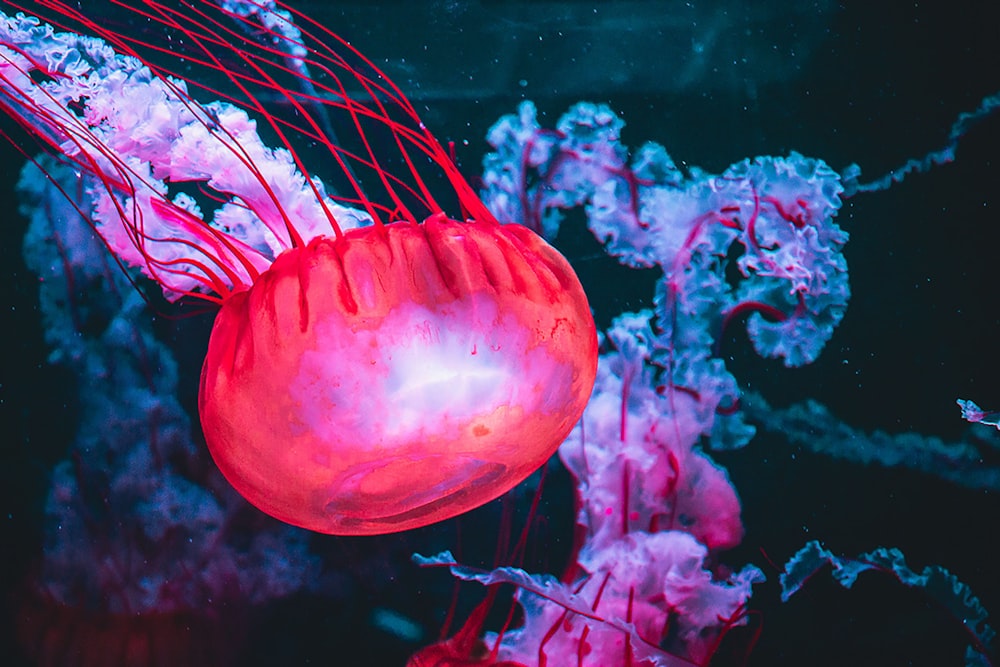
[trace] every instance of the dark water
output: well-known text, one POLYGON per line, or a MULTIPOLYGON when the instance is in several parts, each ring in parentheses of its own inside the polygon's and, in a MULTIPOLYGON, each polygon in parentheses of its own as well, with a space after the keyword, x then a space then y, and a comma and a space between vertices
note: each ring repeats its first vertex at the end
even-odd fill
MULTIPOLYGON (((627 121, 626 144, 658 140, 679 163, 717 172, 745 157, 799 151, 839 169, 856 162, 871 178, 943 144, 956 117, 1000 89, 1000 27, 983 2, 955 2, 872 10, 867 3, 688 3, 634 2, 531 2, 303 3, 313 17, 350 39, 398 80, 440 139, 455 141, 463 171, 474 180, 489 125, 523 99, 533 99, 549 124, 577 99, 607 103, 627 121)), ((876 194, 858 194, 844 205, 837 222, 852 235, 846 249, 853 295, 846 317, 816 364, 795 371, 755 357, 743 334, 724 340, 722 354, 737 380, 780 406, 812 397, 857 429, 922 433, 957 442, 966 428, 953 401, 960 397, 1000 409, 1000 317, 996 309, 1000 239, 1000 115, 973 125, 959 145, 956 161, 876 194)), ((746 537, 740 547, 720 557, 733 567, 755 562, 770 578, 752 596, 763 630, 749 665, 807 664, 961 665, 966 639, 953 617, 919 593, 872 573, 847 592, 819 576, 787 604, 780 604, 775 570, 806 541, 818 539, 833 551, 849 556, 881 546, 899 547, 914 570, 936 563, 965 581, 995 615, 1000 609, 994 546, 1000 518, 998 489, 970 489, 926 473, 833 460, 787 443, 780 434, 762 433, 743 450, 715 456, 727 468, 742 500, 746 537)), ((451 586, 446 574, 415 569, 408 554, 455 548, 467 562, 490 564, 498 532, 510 531, 496 502, 471 516, 410 534, 368 539, 316 537, 312 549, 324 558, 329 576, 317 589, 254 611, 247 624, 254 629, 238 665, 402 664, 412 651, 436 637, 450 602, 451 586), (424 639, 400 638, 371 620, 375 609, 393 610, 415 622, 424 639)), ((19 613, 17 591, 40 554, 49 470, 66 454, 80 418, 75 376, 48 363, 37 307, 36 281, 19 256, 25 221, 14 214, 13 180, 22 158, 3 143, 1 194, 7 222, 1 275, 4 348, 0 379, 0 487, 4 592, 12 597, 3 620, 4 644, 14 645, 12 617, 19 613)), ((612 281, 584 234, 563 249, 576 265, 602 325, 618 312, 647 306, 652 293, 648 276, 616 272, 612 281)), ((557 469, 549 478, 541 511, 547 522, 529 550, 526 569, 560 572, 572 529, 571 485, 557 469)), ((209 318, 172 321, 157 317, 157 332, 175 349, 181 364, 181 401, 192 407, 209 318)), ((459 618, 482 597, 481 588, 464 584, 459 618)), ((1000 467, 1000 451, 984 451, 982 467, 1000 467)))

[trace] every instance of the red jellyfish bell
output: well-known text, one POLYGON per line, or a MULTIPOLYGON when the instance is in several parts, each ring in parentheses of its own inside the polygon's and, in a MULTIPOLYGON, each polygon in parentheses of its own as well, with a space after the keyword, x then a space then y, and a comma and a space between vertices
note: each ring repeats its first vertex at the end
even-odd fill
MULTIPOLYGON (((78 148, 77 163, 99 177, 113 198, 127 244, 101 229, 110 246, 128 260, 131 252, 170 295, 187 294, 221 302, 201 376, 199 411, 206 440, 219 469, 241 494, 264 511, 291 524, 331 534, 377 534, 415 528, 465 512, 506 492, 548 460, 579 418, 590 395, 596 372, 596 336, 585 293, 566 259, 526 227, 499 224, 459 174, 452 160, 419 120, 411 104, 378 68, 334 34, 296 13, 293 19, 310 30, 299 36, 289 22, 260 20, 255 12, 234 14, 206 1, 188 0, 181 11, 148 1, 131 9, 178 35, 168 50, 103 28, 59 0, 45 0, 62 22, 73 21, 128 53, 141 46, 183 59, 184 80, 147 62, 157 88, 184 105, 169 155, 150 169, 168 183, 203 180, 201 191, 251 214, 263 233, 236 235, 237 224, 207 224, 194 215, 194 207, 146 186, 149 177, 118 156, 123 149, 103 131, 134 118, 101 108, 101 121, 82 135, 77 125, 99 106, 92 90, 72 98, 65 119, 47 108, 39 121, 50 135, 62 130, 78 148), (217 91, 199 79, 198 72, 230 79, 228 98, 255 112, 288 151, 263 150, 250 140, 253 123, 227 106, 200 105, 187 92, 189 86, 217 91), (294 136, 336 170, 342 194, 327 196, 286 137, 294 136), (346 118, 353 135, 334 141, 329 118, 346 118), (448 218, 432 192, 443 189, 462 220, 448 218), (284 156, 293 176, 274 177, 271 163, 284 156), (308 210, 322 210, 321 225, 309 219, 308 210), (373 224, 357 227, 350 220, 363 217, 373 224), (171 231, 150 231, 154 219, 171 231)), ((110 109, 127 106, 123 85, 110 109)), ((64 84, 52 71, 32 79, 64 84)), ((136 151, 131 125, 124 146, 136 151)), ((22 67, 41 68, 38 57, 22 67)))
POLYGON ((417 527, 473 509, 510 489, 549 459, 580 416, 594 382, 596 337, 583 290, 566 260, 526 227, 501 226, 490 220, 456 222, 439 213, 420 224, 399 222, 353 230, 336 239, 320 238, 284 253, 249 288, 226 299, 216 320, 203 369, 199 404, 202 426, 212 454, 227 479, 256 506, 289 523, 333 534, 374 534, 417 527))

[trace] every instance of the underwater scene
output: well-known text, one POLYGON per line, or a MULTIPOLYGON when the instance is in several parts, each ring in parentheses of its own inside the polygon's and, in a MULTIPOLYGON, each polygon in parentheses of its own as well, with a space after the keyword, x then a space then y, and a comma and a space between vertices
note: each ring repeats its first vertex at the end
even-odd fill
POLYGON ((1000 320, 993 291, 1000 273, 1000 28, 983 3, 742 2, 595 1, 18 0, 0 2, 0 193, 6 221, 1 278, 0 450, 2 662, 17 666, 458 666, 997 665, 997 534, 1000 527, 1000 320))

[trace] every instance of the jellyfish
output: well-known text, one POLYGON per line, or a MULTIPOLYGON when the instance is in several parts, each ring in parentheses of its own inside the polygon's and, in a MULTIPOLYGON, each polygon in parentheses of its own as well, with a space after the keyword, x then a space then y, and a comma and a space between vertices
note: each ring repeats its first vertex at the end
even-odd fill
POLYGON ((97 179, 90 216, 105 243, 122 263, 139 266, 172 299, 200 299, 218 307, 200 379, 198 411, 207 448, 226 479, 253 505, 287 523, 329 534, 366 535, 416 528, 463 513, 505 493, 546 461, 578 422, 596 379, 597 339, 587 298, 568 260, 521 224, 499 224, 461 175, 454 159, 424 126, 410 101, 382 70, 339 36, 284 5, 259 2, 115 2, 116 7, 142 19, 143 32, 126 34, 60 0, 45 0, 35 17, 2 15, 0 47, 0 106, 43 145, 78 170, 97 179), (320 157, 334 175, 329 186, 305 166, 320 157), (198 89, 226 98, 224 102, 199 102, 198 89), (339 122, 350 130, 336 141, 328 129, 339 122), (280 148, 268 148, 263 135, 276 139, 280 148))
POLYGON ((31 665, 138 667, 181 665, 188 667, 224 667, 238 664, 253 616, 272 602, 306 590, 315 591, 322 574, 320 559, 310 552, 308 533, 256 513, 229 488, 192 437, 190 419, 178 400, 179 372, 174 352, 156 336, 140 293, 131 289, 125 273, 113 271, 106 250, 75 210, 84 194, 77 174, 45 155, 23 169, 17 185, 21 212, 31 220, 22 245, 26 267, 39 278, 38 304, 52 363, 61 367, 76 388, 79 418, 65 457, 51 469, 40 535, 43 545, 11 596, 14 636, 31 665), (50 179, 40 176, 43 165, 50 179))

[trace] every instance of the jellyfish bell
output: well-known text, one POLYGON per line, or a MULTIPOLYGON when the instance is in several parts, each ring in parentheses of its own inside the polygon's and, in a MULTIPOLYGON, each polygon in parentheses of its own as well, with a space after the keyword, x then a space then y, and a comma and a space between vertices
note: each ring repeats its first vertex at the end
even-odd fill
POLYGON ((207 447, 226 478, 251 504, 288 523, 331 534, 377 534, 415 528, 465 512, 505 493, 550 457, 582 414, 596 376, 597 338, 585 294, 568 261, 525 226, 499 224, 459 173, 455 163, 420 121, 411 104, 383 72, 341 38, 285 6, 245 1, 247 13, 199 0, 173 8, 161 3, 115 2, 171 33, 170 48, 112 30, 61 0, 37 3, 61 25, 99 36, 104 47, 38 30, 36 24, 8 23, 0 53, 0 107, 97 183, 93 218, 106 243, 122 261, 141 267, 171 298, 196 297, 220 304, 201 375, 199 413, 207 447), (225 77, 229 100, 251 110, 284 148, 271 151, 260 139, 256 122, 232 103, 199 104, 189 88, 219 89, 202 82, 198 74, 225 77), (330 195, 296 150, 293 137, 326 154, 344 188, 330 195), (352 134, 339 143, 328 129, 334 116, 344 119, 352 134), (432 190, 443 184, 457 216, 451 219, 432 190), (197 183, 202 201, 173 188, 197 183), (205 198, 218 204, 211 221, 200 211, 205 198), (151 50, 174 66, 155 64, 140 55, 151 50), (267 111, 274 97, 286 112, 267 111), (132 58, 110 55, 106 44, 132 58))
POLYGON ((413 528, 462 513, 504 493, 544 463, 573 427, 592 391, 594 328, 583 292, 567 261, 527 228, 476 222, 456 222, 437 215, 420 224, 401 222, 352 230, 339 239, 318 237, 304 247, 286 251, 249 289, 226 298, 216 319, 202 373, 199 410, 208 446, 225 477, 249 500, 274 517, 317 531, 338 534, 373 534, 413 528))

